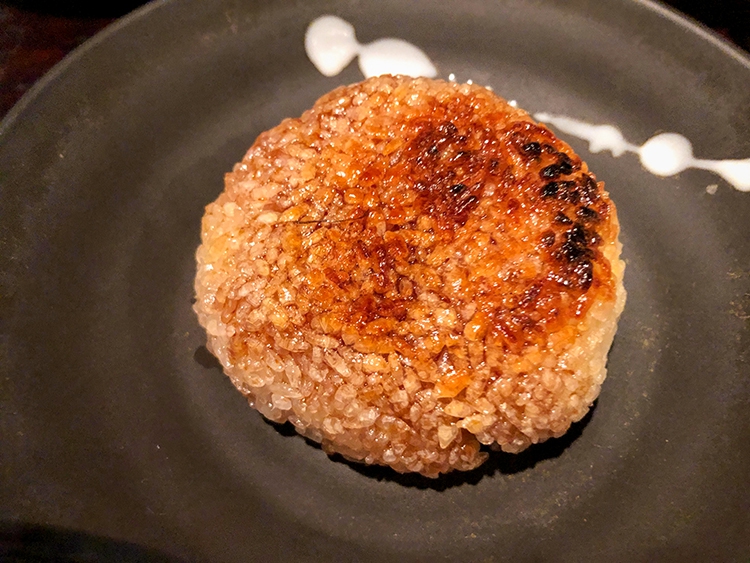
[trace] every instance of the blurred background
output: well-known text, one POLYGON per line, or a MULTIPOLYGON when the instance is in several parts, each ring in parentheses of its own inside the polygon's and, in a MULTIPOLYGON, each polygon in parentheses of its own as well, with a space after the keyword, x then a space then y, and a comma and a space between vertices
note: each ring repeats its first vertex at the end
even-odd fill
MULTIPOLYGON (((145 3, 141 0, 112 0, 104 2, 92 2, 53 0, 0 0, 0 118, 4 115, 37 80, 68 53, 107 25, 145 3)), ((750 53, 750 0, 668 0, 666 3, 712 29, 750 53)))

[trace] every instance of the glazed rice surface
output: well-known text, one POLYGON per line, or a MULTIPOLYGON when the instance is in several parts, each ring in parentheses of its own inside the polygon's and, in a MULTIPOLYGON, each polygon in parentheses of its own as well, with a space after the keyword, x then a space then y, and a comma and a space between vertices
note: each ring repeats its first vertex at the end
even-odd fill
POLYGON ((624 301, 616 211, 607 193, 567 144, 483 87, 387 76, 340 88, 321 98, 311 110, 262 134, 226 179, 224 193, 206 209, 197 257, 196 309, 210 346, 234 384, 262 414, 274 421, 290 421, 300 433, 322 443, 327 452, 431 476, 454 469, 470 470, 487 459, 481 443, 517 453, 531 444, 562 434, 585 414, 598 394, 605 375, 606 357, 624 301))

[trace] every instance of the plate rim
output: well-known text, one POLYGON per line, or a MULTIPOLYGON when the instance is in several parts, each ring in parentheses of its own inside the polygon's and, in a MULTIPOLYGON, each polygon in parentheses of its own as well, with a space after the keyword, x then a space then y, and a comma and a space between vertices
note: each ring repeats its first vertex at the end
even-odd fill
MULTIPOLYGON (((151 13, 184 0, 152 0, 116 20, 74 49, 48 71, 24 94, 0 121, 0 143, 6 142, 13 126, 21 117, 32 102, 43 94, 52 83, 65 73, 68 68, 89 52, 118 32, 151 13)), ((750 53, 744 50, 694 18, 656 0, 617 0, 624 4, 633 4, 664 18, 670 22, 699 37, 750 71, 750 53)))
MULTIPOLYGON (((168 9, 176 6, 176 0, 156 0, 135 10, 126 16, 115 22, 81 45, 56 66, 25 95, 0 124, 0 143, 13 143, 13 127, 19 124, 16 122, 29 116, 34 103, 49 97, 50 92, 56 92, 61 83, 54 84, 56 80, 66 80, 65 73, 70 71, 72 65, 80 64, 85 56, 99 46, 100 42, 112 41, 114 34, 119 33, 128 26, 140 21, 159 9, 168 9)), ((679 25, 673 31, 684 30, 689 33, 696 33, 701 40, 699 45, 705 45, 702 40, 707 40, 712 45, 719 48, 721 52, 728 50, 732 60, 738 61, 744 67, 750 70, 750 55, 735 47, 720 36, 676 11, 651 0, 621 0, 621 6, 645 5, 650 11, 643 12, 644 17, 650 14, 667 18, 663 25, 669 25, 670 20, 679 25)), ((162 18, 169 15, 168 12, 154 16, 162 18)))

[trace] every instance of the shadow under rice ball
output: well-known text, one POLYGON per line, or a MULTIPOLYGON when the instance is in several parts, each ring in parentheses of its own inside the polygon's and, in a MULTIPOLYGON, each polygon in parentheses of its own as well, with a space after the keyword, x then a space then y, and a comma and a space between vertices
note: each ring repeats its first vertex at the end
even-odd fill
POLYGON ((481 86, 385 75, 331 91, 298 119, 288 119, 260 136, 226 179, 224 192, 206 210, 197 257, 196 309, 209 345, 233 383, 263 415, 276 422, 290 421, 302 435, 321 442, 326 452, 428 476, 477 467, 488 457, 481 444, 513 452, 564 433, 587 413, 604 380, 606 358, 625 299, 616 209, 602 186, 572 149, 543 126, 481 86))

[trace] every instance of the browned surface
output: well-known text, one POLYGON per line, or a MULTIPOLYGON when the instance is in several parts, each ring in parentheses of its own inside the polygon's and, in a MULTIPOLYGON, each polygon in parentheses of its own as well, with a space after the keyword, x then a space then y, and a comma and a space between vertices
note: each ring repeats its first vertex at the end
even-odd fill
POLYGON ((562 433, 589 408, 604 377, 604 361, 623 299, 616 216, 610 200, 577 156, 547 130, 482 87, 427 80, 381 77, 332 91, 299 119, 289 119, 262 135, 226 180, 226 190, 207 210, 203 223, 203 246, 198 250, 197 312, 209 335, 209 344, 234 382, 269 419, 292 421, 301 432, 350 457, 432 475, 454 468, 471 469, 486 459, 478 444, 497 444, 510 452, 562 433))
MULTIPOLYGON (((502 350, 520 351, 526 345, 546 342, 551 334, 586 312, 591 300, 612 297, 613 282, 609 264, 598 249, 601 240, 614 238, 608 200, 576 155, 546 129, 530 122, 524 114, 500 104, 483 88, 473 88, 468 96, 448 85, 428 102, 393 118, 368 117, 327 141, 326 123, 336 132, 336 116, 352 111, 347 98, 357 91, 341 87, 322 100, 300 122, 290 121, 258 140, 249 165, 263 158, 274 159, 289 146, 277 141, 288 132, 295 134, 294 146, 315 147, 315 154, 304 160, 313 188, 268 202, 263 210, 281 213, 277 228, 282 231, 283 248, 303 270, 304 283, 297 289, 296 300, 283 308, 287 315, 300 321, 281 328, 290 338, 301 325, 322 326, 327 334, 351 341, 359 352, 397 353, 423 360, 443 348, 463 365, 469 342, 482 340, 502 350), (425 331, 413 312, 421 307, 418 296, 428 294, 460 315, 425 331), (316 245, 303 243, 314 235, 316 245)), ((227 179, 227 196, 242 207, 248 202, 240 183, 247 175, 241 170, 227 179)), ((241 352, 244 335, 242 313, 234 317, 236 349, 241 352)))

